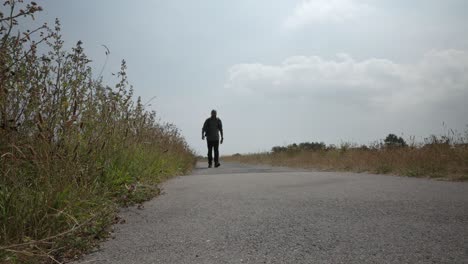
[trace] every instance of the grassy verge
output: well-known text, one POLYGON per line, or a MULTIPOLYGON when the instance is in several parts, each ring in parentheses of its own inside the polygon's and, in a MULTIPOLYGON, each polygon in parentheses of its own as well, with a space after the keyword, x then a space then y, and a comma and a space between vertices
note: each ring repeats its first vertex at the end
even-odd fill
POLYGON ((339 148, 333 147, 320 147, 316 149, 304 149, 291 147, 277 148, 270 152, 243 155, 239 154, 224 158, 224 160, 258 164, 269 164, 275 166, 284 166, 330 170, 377 173, 382 174, 394 174, 415 177, 427 177, 460 181, 468 181, 468 148, 467 144, 449 142, 446 137, 439 139, 432 137, 431 142, 419 145, 394 147, 382 145, 370 147, 365 146, 353 147, 348 143, 339 148))
POLYGON ((159 193, 157 184, 172 176, 188 173, 196 161, 194 155, 174 125, 157 123, 155 113, 147 111, 139 98, 133 98, 133 88, 127 83, 126 64, 122 62, 121 70, 116 75, 117 83, 112 86, 105 85, 100 78, 93 78, 90 62, 80 42, 70 51, 64 50, 59 20, 52 29, 45 25, 25 31, 21 21, 42 10, 35 2, 5 1, 0 10, 0 235, 0 263, 57 263, 74 257, 89 249, 96 242, 108 234, 108 226, 114 222, 118 206, 142 202, 159 193))

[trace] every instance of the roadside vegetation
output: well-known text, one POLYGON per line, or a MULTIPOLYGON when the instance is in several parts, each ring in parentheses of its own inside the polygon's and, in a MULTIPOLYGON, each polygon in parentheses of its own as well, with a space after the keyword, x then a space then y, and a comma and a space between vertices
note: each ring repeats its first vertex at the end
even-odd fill
POLYGON ((190 171, 195 161, 194 155, 174 125, 158 123, 154 112, 147 111, 140 98, 134 98, 133 91, 127 80, 125 60, 116 76, 116 84, 112 86, 105 85, 100 77, 93 77, 90 60, 86 55, 80 41, 70 50, 65 50, 59 21, 52 27, 45 25, 30 29, 23 28, 43 9, 34 2, 26 3, 22 1, 8 0, 0 8, 0 263, 59 263, 73 258, 93 246, 94 242, 108 235, 109 225, 117 221, 116 212, 118 206, 139 203, 159 193, 157 184, 169 177, 184 174, 190 171))
POLYGON ((433 136, 426 138, 424 142, 418 143, 412 138, 408 144, 404 139, 393 134, 389 134, 384 140, 368 145, 360 145, 344 143, 339 146, 327 145, 322 142, 310 142, 273 147, 270 152, 241 155, 237 154, 224 158, 225 160, 258 164, 269 164, 275 166, 285 166, 318 169, 323 170, 334 170, 360 172, 367 172, 383 174, 394 174, 406 176, 438 178, 459 181, 468 180, 468 131, 463 135, 457 135, 451 130, 446 136, 433 136))

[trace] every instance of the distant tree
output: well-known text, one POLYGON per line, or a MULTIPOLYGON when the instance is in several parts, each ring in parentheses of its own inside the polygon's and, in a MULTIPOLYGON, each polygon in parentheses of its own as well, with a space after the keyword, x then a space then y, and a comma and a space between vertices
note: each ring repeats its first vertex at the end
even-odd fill
POLYGON ((298 145, 295 143, 288 145, 286 150, 289 152, 297 152, 299 149, 298 145))
POLYGON ((407 145, 405 141, 402 137, 399 137, 394 134, 390 134, 384 139, 385 146, 390 147, 406 147, 407 145))
POLYGON ((327 148, 324 142, 304 142, 303 143, 299 143, 299 144, 295 143, 285 146, 287 147, 281 146, 276 146, 272 148, 271 152, 274 153, 287 152, 292 153, 302 151, 313 151, 326 150, 327 148))
POLYGON ((280 146, 276 146, 272 148, 272 152, 275 153, 279 153, 284 152, 288 149, 285 147, 280 146))
POLYGON ((326 147, 325 143, 321 142, 304 142, 299 144, 299 149, 304 150, 311 151, 315 151, 322 150, 326 149, 326 147))

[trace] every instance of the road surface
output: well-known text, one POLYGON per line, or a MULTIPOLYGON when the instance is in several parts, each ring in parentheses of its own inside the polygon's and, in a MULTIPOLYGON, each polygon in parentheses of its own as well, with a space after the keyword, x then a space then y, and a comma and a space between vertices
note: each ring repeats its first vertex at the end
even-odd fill
POLYGON ((200 163, 192 175, 173 178, 163 185, 164 194, 144 204, 144 209, 131 208, 123 209, 121 215, 127 223, 115 225, 115 238, 104 242, 99 250, 85 257, 80 263, 149 263, 355 263, 468 263, 468 183, 450 182, 382 175, 308 171, 226 163, 219 168, 207 169, 200 163))

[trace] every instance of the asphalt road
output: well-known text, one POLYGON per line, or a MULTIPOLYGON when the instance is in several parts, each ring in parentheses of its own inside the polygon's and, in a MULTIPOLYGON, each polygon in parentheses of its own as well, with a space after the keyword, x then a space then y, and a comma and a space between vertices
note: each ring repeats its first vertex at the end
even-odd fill
POLYGON ((131 208, 123 209, 121 215, 127 223, 115 225, 115 238, 103 243, 101 249, 85 257, 81 263, 165 263, 403 263, 468 263, 468 183, 460 183, 382 175, 305 171, 283 168, 234 164, 225 164, 220 168, 207 169, 200 163, 193 175, 174 178, 163 186, 164 194, 144 204, 144 209, 131 208))

